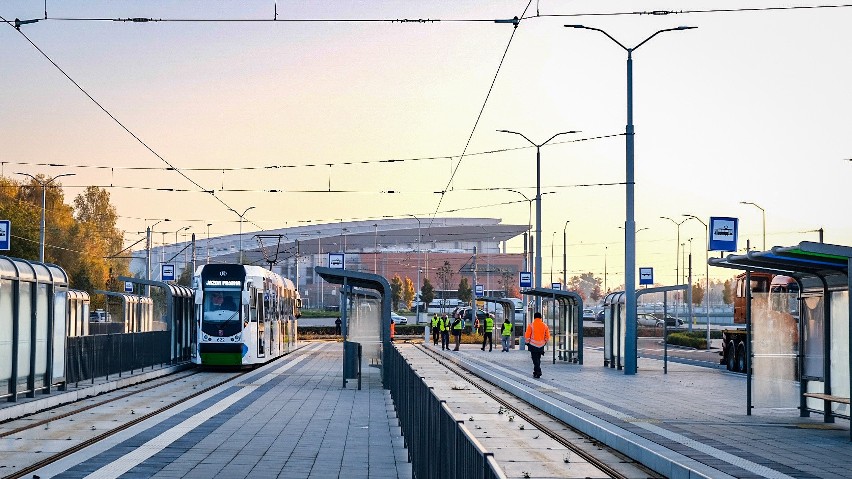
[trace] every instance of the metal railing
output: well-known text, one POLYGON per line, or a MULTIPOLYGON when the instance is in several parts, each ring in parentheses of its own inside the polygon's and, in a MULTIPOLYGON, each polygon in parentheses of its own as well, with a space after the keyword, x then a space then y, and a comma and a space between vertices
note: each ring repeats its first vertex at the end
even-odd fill
POLYGON ((170 358, 170 331, 154 331, 148 332, 70 337, 66 339, 66 382, 70 384, 102 377, 113 375, 121 376, 124 372, 132 373, 136 370, 142 370, 146 367, 188 359, 188 357, 170 358))
POLYGON ((444 400, 440 400, 405 360, 396 347, 390 347, 387 364, 389 389, 394 402, 415 478, 426 479, 438 478, 443 479, 506 479, 505 475, 493 457, 469 431, 462 420, 456 418, 444 400))

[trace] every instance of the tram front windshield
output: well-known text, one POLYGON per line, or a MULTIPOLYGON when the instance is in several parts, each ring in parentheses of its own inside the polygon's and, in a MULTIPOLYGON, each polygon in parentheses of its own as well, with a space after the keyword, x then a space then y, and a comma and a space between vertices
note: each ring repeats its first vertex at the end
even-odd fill
POLYGON ((204 295, 203 310, 202 331, 211 336, 221 337, 226 336, 232 336, 240 332, 242 328, 242 322, 240 316, 240 308, 239 308, 241 293, 239 289, 206 289, 204 295))

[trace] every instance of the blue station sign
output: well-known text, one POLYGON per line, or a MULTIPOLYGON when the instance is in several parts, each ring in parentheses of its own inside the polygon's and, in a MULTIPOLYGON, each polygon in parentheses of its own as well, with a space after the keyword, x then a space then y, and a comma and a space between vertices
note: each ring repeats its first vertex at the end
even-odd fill
POLYGON ((708 249, 710 251, 715 251, 732 252, 737 251, 738 219, 729 217, 711 217, 709 225, 710 235, 708 249))

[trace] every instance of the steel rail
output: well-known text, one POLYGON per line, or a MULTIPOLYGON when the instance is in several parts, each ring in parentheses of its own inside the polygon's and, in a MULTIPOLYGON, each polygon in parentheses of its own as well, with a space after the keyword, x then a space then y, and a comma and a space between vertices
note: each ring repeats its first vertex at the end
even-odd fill
MULTIPOLYGON (((418 344, 414 344, 416 349, 433 358, 440 364, 484 393, 520 418, 527 422, 609 476, 615 479, 628 479, 629 477, 562 436, 528 414, 509 401, 499 396, 472 379, 470 376, 461 374, 455 367, 450 367, 443 357, 418 344)), ((531 406, 539 413, 555 420, 577 434, 587 439, 597 448, 604 447, 634 466, 643 470, 649 478, 659 478, 663 477, 620 453, 611 449, 567 424, 541 410, 531 406)), ((454 363, 454 366, 459 366, 482 382, 489 384, 506 394, 511 394, 494 384, 478 376, 464 365, 454 363)))

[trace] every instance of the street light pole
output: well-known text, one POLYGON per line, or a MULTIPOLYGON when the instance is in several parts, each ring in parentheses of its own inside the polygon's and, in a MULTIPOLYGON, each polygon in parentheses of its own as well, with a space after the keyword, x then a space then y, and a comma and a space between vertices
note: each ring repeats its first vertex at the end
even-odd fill
POLYGON ((210 260, 210 227, 213 223, 209 223, 205 226, 207 226, 207 236, 206 247, 207 253, 206 264, 209 264, 210 260))
POLYGON ((710 349, 710 300, 709 267, 709 227, 704 221, 693 215, 685 214, 683 215, 689 219, 694 219, 700 222, 705 228, 705 303, 707 327, 706 348, 710 349))
MULTIPOLYGON (((418 264, 417 287, 417 291, 414 298, 417 298, 420 293, 421 285, 421 274, 422 266, 420 253, 421 247, 421 220, 412 214, 407 214, 417 220, 418 224, 418 264)), ((422 308, 418 306, 417 309, 416 323, 419 324, 421 319, 421 310, 422 308)))
MULTIPOLYGON (((540 148, 545 145, 558 136, 568 134, 579 133, 579 131, 568 131, 556 133, 543 143, 537 144, 521 133, 507 130, 496 130, 499 132, 516 134, 522 137, 532 145, 536 147, 536 217, 535 274, 535 285, 538 289, 542 287, 542 282, 541 231, 542 222, 541 215, 541 169, 540 148)), ((536 296, 536 310, 540 311, 541 298, 536 296)))
POLYGON ((46 199, 46 187, 50 185, 52 182, 61 177, 74 176, 74 173, 66 173, 55 176, 46 181, 42 181, 37 177, 27 173, 19 173, 17 174, 29 177, 41 186, 42 193, 41 217, 40 221, 39 262, 44 263, 45 241, 45 221, 46 199))
POLYGON ((765 212, 764 208, 760 206, 755 203, 746 201, 741 201, 740 204, 745 204, 754 206, 761 210, 762 216, 762 222, 763 244, 763 250, 767 252, 766 245, 766 229, 765 212))
POLYGON ((242 214, 238 213, 237 211, 231 208, 230 210, 239 216, 240 219, 239 224, 239 263, 243 265, 243 259, 242 236, 242 225, 244 218, 245 214, 250 210, 256 208, 253 206, 249 206, 251 207, 246 208, 242 214))
POLYGON ((634 186, 634 141, 632 75, 632 53, 655 36, 664 32, 690 29, 695 27, 680 26, 674 28, 659 30, 632 48, 627 47, 603 30, 582 25, 565 25, 565 27, 592 30, 602 33, 627 52, 627 110, 626 141, 626 210, 625 233, 625 272, 626 320, 625 374, 637 374, 637 354, 636 339, 637 335, 635 281, 636 268, 635 247, 634 186))
POLYGON ((565 225, 563 229, 563 290, 567 291, 567 226, 570 220, 566 220, 565 225))
MULTIPOLYGON (((165 219, 159 220, 149 227, 146 227, 146 275, 145 279, 149 281, 151 280, 151 253, 152 237, 153 228, 157 225, 162 222, 167 222, 171 220, 165 219)), ((150 285, 146 284, 145 287, 145 295, 150 297, 150 285)))

